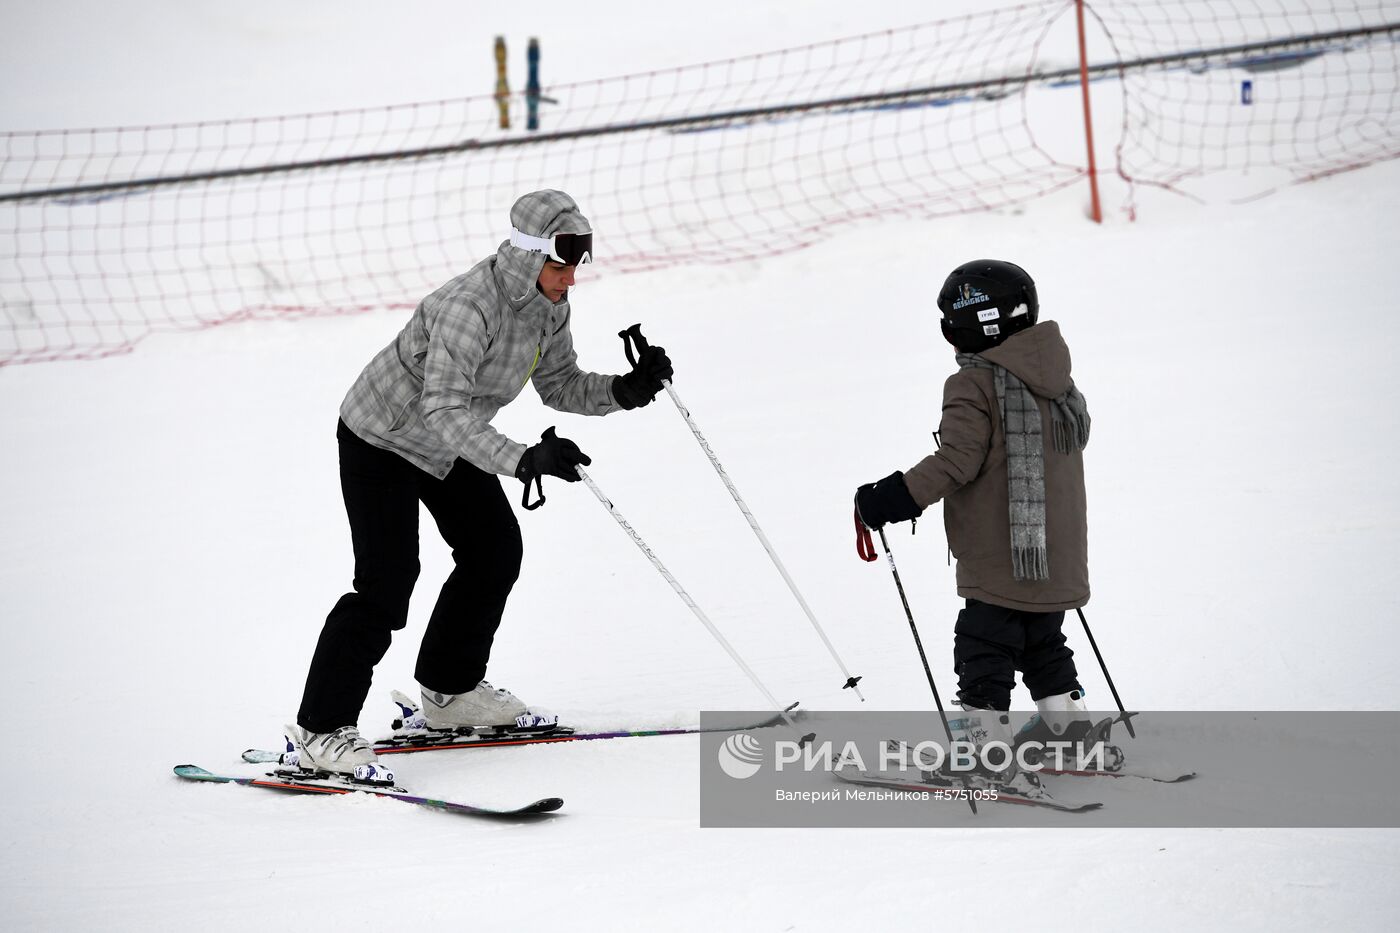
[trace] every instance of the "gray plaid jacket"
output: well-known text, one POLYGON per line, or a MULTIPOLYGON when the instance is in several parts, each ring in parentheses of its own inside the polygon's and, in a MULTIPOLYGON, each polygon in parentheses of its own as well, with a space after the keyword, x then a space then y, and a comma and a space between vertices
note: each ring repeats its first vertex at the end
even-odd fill
MULTIPOLYGON (((354 433, 376 447, 393 451, 434 476, 446 477, 458 456, 488 472, 512 476, 526 447, 498 433, 489 422, 532 381, 544 404, 560 411, 602 416, 619 409, 610 389, 613 376, 582 372, 572 345, 568 296, 555 305, 534 287, 546 257, 514 247, 506 240, 494 254, 424 298, 396 339, 371 360, 343 400, 339 416, 354 433)), ((590 226, 568 194, 542 190, 521 197, 510 211, 516 229, 539 237, 561 232, 588 232, 590 226)))

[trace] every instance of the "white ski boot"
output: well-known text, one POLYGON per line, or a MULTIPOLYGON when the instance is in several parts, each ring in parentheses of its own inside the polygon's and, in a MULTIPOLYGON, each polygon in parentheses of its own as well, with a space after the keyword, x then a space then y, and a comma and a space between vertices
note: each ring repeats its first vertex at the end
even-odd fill
POLYGON ((991 788, 998 788, 1025 797, 1039 797, 1045 794, 1037 774, 1021 770, 1015 758, 1013 739, 1008 712, 965 707, 962 716, 950 720, 949 725, 955 742, 966 742, 972 744, 977 764, 973 771, 957 772, 945 765, 945 770, 954 775, 965 774, 974 784, 991 788))
POLYGON ((296 725, 286 725, 287 751, 282 757, 282 764, 292 776, 299 774, 311 776, 323 773, 342 778, 349 782, 376 785, 392 785, 395 779, 392 771, 379 763, 377 757, 369 743, 361 737, 356 726, 346 726, 328 733, 312 733, 296 725))
POLYGON ((421 710, 428 729, 447 730, 468 728, 525 726, 521 719, 534 720, 525 704, 504 688, 495 688, 483 679, 472 691, 460 694, 443 694, 423 687, 421 691, 422 703, 421 710))
MULTIPOLYGON (((1081 691, 1075 690, 1067 693, 1042 698, 1036 701, 1037 713, 1016 733, 1015 744, 1018 748, 1030 740, 1041 743, 1067 742, 1071 745, 1062 751, 1059 763, 1066 770, 1080 770, 1087 766, 1091 770, 1117 771, 1123 767, 1123 753, 1119 747, 1107 744, 1113 720, 1110 716, 1096 723, 1084 702, 1081 691), (1088 752, 1099 742, 1105 743, 1102 760, 1081 761, 1078 752, 1080 745, 1088 752)), ((1057 763, 1052 753, 1042 756, 1047 767, 1055 767, 1057 763)), ((1041 759, 1027 749, 1026 759, 1033 762, 1041 759)))
POLYGON ((1094 723, 1080 691, 1076 690, 1067 693, 1036 699, 1037 713, 1020 731, 1017 736, 1019 742, 1031 731, 1037 734, 1028 737, 1045 739, 1050 738, 1074 741, 1088 732, 1094 723))

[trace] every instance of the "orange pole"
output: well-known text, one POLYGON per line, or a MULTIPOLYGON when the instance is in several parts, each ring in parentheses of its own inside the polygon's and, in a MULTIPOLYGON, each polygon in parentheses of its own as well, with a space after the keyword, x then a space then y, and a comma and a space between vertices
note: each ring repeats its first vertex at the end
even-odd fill
POLYGON ((1084 0, 1076 0, 1076 6, 1080 60, 1080 74, 1083 103, 1088 162, 1088 176, 1091 192, 1091 217, 1094 222, 1101 223, 1102 217, 1098 187, 1092 125, 1084 17, 1084 0))

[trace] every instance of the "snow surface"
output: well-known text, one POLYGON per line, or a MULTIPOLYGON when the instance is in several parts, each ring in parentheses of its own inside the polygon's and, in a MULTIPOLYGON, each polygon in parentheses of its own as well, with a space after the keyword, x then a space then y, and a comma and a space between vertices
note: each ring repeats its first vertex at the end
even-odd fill
MULTIPOLYGON (((335 408, 359 368, 399 329, 399 315, 380 314, 152 337, 126 358, 0 369, 0 695, 15 787, 0 800, 0 922, 6 929, 387 928, 796 930, 929 928, 966 923, 1154 929, 1393 929, 1400 836, 1394 831, 1153 831, 998 829, 996 813, 945 832, 699 830, 696 741, 685 737, 426 755, 395 761, 415 792, 490 804, 562 795, 566 814, 542 825, 493 825, 366 798, 297 798, 176 781, 168 768, 185 760, 224 771, 246 745, 270 745, 293 714, 321 619, 348 582, 351 554, 336 482, 335 408)), ((864 226, 808 249, 765 261, 603 278, 574 295, 576 343, 585 366, 608 372, 623 365, 615 332, 639 319, 676 360, 678 389, 877 709, 927 709, 928 693, 886 568, 854 557, 849 504, 853 488, 926 454, 951 356, 937 334, 933 295, 952 264, 981 254, 1014 258, 1037 276, 1044 316, 1061 321, 1096 422, 1087 458, 1094 598, 1087 611, 1125 699, 1143 709, 1400 709, 1393 561, 1400 555, 1395 349, 1400 165, 1386 164, 1246 205, 1203 207, 1167 196, 1143 196, 1136 224, 1117 211, 1125 192, 1107 180, 1108 223, 1084 222, 1084 191, 1068 191, 1016 213, 864 226)), ((0 36, 0 78, 25 92, 0 97, 0 127, 22 129, 292 112, 473 93, 489 85, 489 37, 541 35, 548 81, 574 80, 926 20, 925 4, 756 3, 675 7, 613 1, 533 10, 457 4, 73 4, 7 6, 0 36)), ((693 723, 699 710, 758 706, 755 692, 583 487, 553 486, 548 508, 522 517, 527 561, 498 640, 490 677, 588 727, 693 723)), ((855 702, 669 402, 604 420, 550 413, 527 393, 497 423, 522 440, 555 423, 595 458, 591 474, 779 697, 822 710, 855 702)), ((936 510, 916 536, 890 536, 941 687, 951 693, 951 626, 957 607, 936 510)), ((389 714, 388 689, 410 687, 417 638, 451 559, 425 517, 421 582, 409 624, 379 669, 362 724, 373 733, 389 714)), ((1107 697, 1086 642, 1070 628, 1091 695, 1107 697)), ((1111 92, 1104 95, 1100 156, 1112 152, 1111 92)), ((1162 792, 1217 794, 1208 778, 1162 792)))

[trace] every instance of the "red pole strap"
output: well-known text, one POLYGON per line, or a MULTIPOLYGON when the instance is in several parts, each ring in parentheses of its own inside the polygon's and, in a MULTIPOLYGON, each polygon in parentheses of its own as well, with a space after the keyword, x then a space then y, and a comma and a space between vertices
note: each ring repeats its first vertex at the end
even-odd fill
POLYGON ((875 551, 869 528, 863 524, 858 509, 853 512, 856 531, 856 542, 857 552, 861 559, 867 562, 876 561, 878 556, 875 551))

